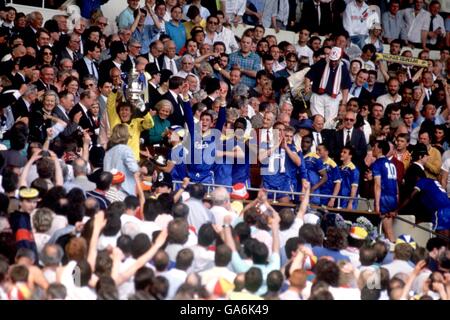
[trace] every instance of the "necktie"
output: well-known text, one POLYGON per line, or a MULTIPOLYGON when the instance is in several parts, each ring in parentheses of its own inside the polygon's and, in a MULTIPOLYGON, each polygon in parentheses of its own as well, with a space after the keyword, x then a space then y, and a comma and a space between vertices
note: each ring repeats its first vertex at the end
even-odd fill
POLYGON ((346 145, 350 144, 351 138, 350 134, 350 130, 347 130, 347 134, 345 142, 345 146, 346 145))
POLYGON ((182 115, 184 116, 183 103, 183 99, 182 101, 181 97, 178 96, 177 101, 182 115))
POLYGON ((318 3, 316 2, 315 4, 317 12, 318 20, 318 24, 320 25, 321 16, 320 3, 318 3))
POLYGON ((437 17, 435 16, 431 16, 429 28, 430 33, 432 30, 433 32, 433 20, 437 17))
POLYGON ((170 59, 170 67, 169 65, 170 70, 174 76, 175 73, 175 69, 174 66, 173 59, 170 59))
POLYGON ((92 76, 93 76, 97 79, 98 77, 96 73, 95 66, 94 68, 94 63, 95 62, 91 61, 91 68, 92 76))

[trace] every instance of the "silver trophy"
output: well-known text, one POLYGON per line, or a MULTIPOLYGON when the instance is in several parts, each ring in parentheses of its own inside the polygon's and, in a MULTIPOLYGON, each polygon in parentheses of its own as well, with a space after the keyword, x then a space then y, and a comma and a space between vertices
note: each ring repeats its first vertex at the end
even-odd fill
POLYGON ((144 90, 143 84, 139 82, 139 74, 134 66, 133 66, 129 74, 128 85, 126 91, 126 96, 128 100, 131 104, 142 112, 146 111, 145 110, 145 103, 143 98, 144 90))

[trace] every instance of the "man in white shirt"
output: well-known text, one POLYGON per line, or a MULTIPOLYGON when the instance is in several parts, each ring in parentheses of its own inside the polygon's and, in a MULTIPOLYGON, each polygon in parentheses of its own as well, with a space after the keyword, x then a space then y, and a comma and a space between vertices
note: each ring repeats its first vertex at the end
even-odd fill
POLYGON ((307 43, 309 39, 310 35, 310 31, 306 28, 302 28, 299 33, 299 38, 298 42, 295 46, 296 51, 299 59, 303 56, 308 57, 309 63, 311 65, 314 63, 313 58, 313 53, 312 49, 307 46, 307 43))
POLYGON ((439 1, 435 0, 430 3, 429 8, 429 20, 427 19, 423 26, 422 33, 422 43, 423 47, 427 47, 430 49, 437 49, 436 45, 444 38, 446 33, 446 29, 444 23, 444 19, 439 14, 441 7, 439 1))
POLYGON ((228 191, 223 187, 218 187, 211 193, 213 206, 211 209, 211 211, 214 216, 216 222, 219 226, 224 224, 224 218, 227 216, 231 216, 232 220, 238 217, 231 209, 230 198, 228 191))
POLYGON ((367 4, 362 0, 353 0, 352 2, 348 3, 344 12, 343 17, 343 25, 345 29, 349 34, 352 42, 359 46, 360 49, 364 46, 364 42, 368 35, 370 26, 368 25, 367 20, 369 16, 369 8, 367 4))
POLYGON ((185 281, 187 277, 187 272, 191 265, 193 261, 194 257, 192 250, 186 248, 179 251, 176 257, 176 261, 175 268, 173 268, 160 274, 162 276, 166 278, 169 282, 169 290, 166 299, 170 300, 174 298, 178 289, 185 281))
POLYGON ((178 72, 178 68, 176 62, 176 47, 175 42, 170 40, 166 42, 164 52, 164 60, 163 64, 164 64, 163 68, 171 71, 173 75, 177 74, 178 72))
POLYGON ((401 11, 402 16, 403 14, 404 27, 401 33, 403 41, 404 39, 407 45, 410 44, 416 47, 423 47, 422 42, 422 30, 428 30, 429 26, 429 13, 423 9, 424 0, 415 0, 414 4, 414 8, 407 8, 401 11))
POLYGON ((383 112, 389 104, 393 103, 397 103, 401 101, 402 99, 401 95, 398 94, 400 86, 399 82, 397 78, 390 78, 388 82, 388 93, 378 97, 376 101, 378 103, 382 105, 383 105, 383 112))
POLYGON ((233 31, 223 26, 223 23, 225 19, 223 15, 224 14, 219 13, 216 15, 219 21, 219 23, 216 30, 216 35, 214 39, 214 42, 219 42, 219 41, 224 43, 226 48, 226 53, 229 54, 238 50, 239 50, 239 46, 235 38, 235 35, 233 31))
POLYGON ((216 284, 221 278, 225 280, 231 284, 234 282, 236 275, 234 272, 227 268, 227 267, 231 261, 232 256, 232 252, 230 248, 226 245, 222 244, 222 245, 217 246, 214 259, 215 266, 205 271, 199 273, 201 280, 202 285, 205 285, 207 290, 212 294, 216 284))
POLYGON ((412 248, 410 244, 404 243, 400 243, 395 245, 394 254, 394 260, 390 263, 382 266, 389 271, 389 278, 391 279, 398 273, 404 273, 408 274, 412 272, 414 268, 408 261, 411 257, 414 249, 412 248))

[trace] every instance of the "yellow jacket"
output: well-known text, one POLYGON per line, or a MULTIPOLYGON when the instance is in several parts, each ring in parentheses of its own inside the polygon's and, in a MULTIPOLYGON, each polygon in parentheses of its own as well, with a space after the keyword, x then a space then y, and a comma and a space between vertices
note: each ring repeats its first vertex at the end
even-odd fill
MULTIPOLYGON (((128 141, 128 145, 132 150, 135 158, 138 162, 140 159, 140 135, 142 131, 152 128, 154 125, 153 119, 149 112, 142 118, 132 118, 131 123, 126 123, 128 126, 130 136, 128 141)), ((117 93, 112 92, 107 99, 107 109, 109 124, 111 133, 115 126, 122 123, 122 122, 116 110, 116 103, 117 93)))

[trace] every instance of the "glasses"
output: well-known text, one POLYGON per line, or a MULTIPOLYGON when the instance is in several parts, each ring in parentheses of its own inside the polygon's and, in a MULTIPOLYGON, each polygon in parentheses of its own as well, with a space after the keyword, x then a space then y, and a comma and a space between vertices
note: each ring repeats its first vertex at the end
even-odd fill
POLYGON ((353 122, 355 121, 355 119, 349 118, 345 118, 344 120, 346 121, 353 122))
POLYGON ((53 55, 53 53, 51 52, 44 52, 43 55, 53 55))
POLYGON ((85 85, 88 87, 93 87, 96 85, 92 83, 90 83, 85 85))
POLYGON ((186 65, 192 65, 192 63, 188 62, 184 62, 181 64, 186 65))
POLYGON ((105 22, 98 22, 97 25, 102 26, 106 26, 109 24, 105 22))
POLYGON ((287 60, 287 62, 297 63, 296 62, 298 61, 294 60, 287 60))
POLYGON ((218 22, 213 21, 209 21, 208 24, 217 25, 218 25, 218 22))
POLYGON ((143 47, 141 46, 137 46, 139 45, 135 46, 132 47, 140 49, 143 47))

